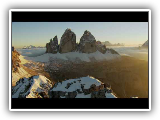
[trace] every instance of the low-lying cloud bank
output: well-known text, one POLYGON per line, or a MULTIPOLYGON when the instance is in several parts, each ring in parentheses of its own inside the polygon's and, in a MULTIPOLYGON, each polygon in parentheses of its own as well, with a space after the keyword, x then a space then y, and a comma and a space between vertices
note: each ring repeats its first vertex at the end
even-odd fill
MULTIPOLYGON (((148 49, 140 49, 137 47, 110 47, 117 51, 120 55, 125 56, 129 56, 144 60, 148 61, 148 49)), ((45 53, 46 49, 47 48, 36 48, 34 49, 17 49, 17 50, 21 55, 31 57, 39 56, 45 53)))
POLYGON ((143 48, 145 49, 141 49, 137 47, 113 47, 111 48, 115 50, 121 55, 129 56, 144 60, 148 61, 148 49, 143 48))
POLYGON ((121 57, 121 56, 117 54, 113 54, 109 51, 104 54, 100 53, 102 52, 97 51, 96 52, 88 54, 87 53, 71 52, 61 54, 59 53, 56 54, 48 53, 35 57, 26 57, 27 60, 31 60, 37 62, 49 62, 52 58, 52 62, 54 60, 68 60, 74 62, 83 61, 84 62, 91 62, 92 60, 99 61, 108 60, 117 59, 121 57))
POLYGON ((46 52, 46 48, 36 48, 32 49, 17 49, 17 50, 20 54, 24 56, 33 57, 41 55, 45 53, 46 52))

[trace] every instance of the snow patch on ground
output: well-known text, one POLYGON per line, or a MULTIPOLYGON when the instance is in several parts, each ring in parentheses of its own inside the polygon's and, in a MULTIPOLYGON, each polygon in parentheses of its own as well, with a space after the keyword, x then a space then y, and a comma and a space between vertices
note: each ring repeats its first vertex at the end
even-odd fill
POLYGON ((95 84, 97 86, 101 85, 102 83, 98 80, 94 78, 90 77, 81 77, 83 78, 73 79, 66 80, 60 83, 60 82, 56 85, 57 86, 53 88, 52 91, 57 91, 70 92, 77 91, 75 90, 80 89, 82 92, 81 88, 81 84, 84 85, 84 89, 89 89, 92 84, 95 84), (66 87, 68 83, 72 84, 68 87, 70 88, 66 88, 66 87))
MULTIPOLYGON (((86 77, 82 77, 77 79, 73 79, 65 80, 66 81, 56 83, 50 91, 50 93, 55 92, 61 92, 65 93, 62 95, 61 93, 60 98, 69 98, 66 96, 70 93, 73 93, 76 99, 77 98, 92 98, 92 92, 96 92, 95 93, 101 90, 103 90, 106 88, 98 89, 103 83, 97 79, 96 79, 92 77, 88 76, 86 77), (92 86, 95 85, 97 89, 96 91, 89 92, 89 91, 89 89, 91 89, 91 85, 92 86), (84 89, 86 91, 88 91, 87 94, 85 91, 84 93, 84 89)), ((107 90, 105 94, 104 92, 104 98, 118 98, 111 92, 107 92, 107 90)))
POLYGON ((25 64, 30 62, 23 57, 25 56, 20 55, 19 58, 21 62, 19 63, 21 64, 25 64))

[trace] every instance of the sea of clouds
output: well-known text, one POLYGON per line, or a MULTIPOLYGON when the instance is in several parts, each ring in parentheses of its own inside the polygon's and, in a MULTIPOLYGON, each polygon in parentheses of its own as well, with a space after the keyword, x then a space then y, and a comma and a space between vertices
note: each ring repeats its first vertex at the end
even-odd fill
POLYGON ((112 49, 116 50, 119 54, 125 56, 129 56, 144 60, 148 61, 148 49, 142 48, 144 49, 137 47, 112 47, 112 49))
POLYGON ((34 48, 32 49, 17 49, 17 50, 21 55, 30 57, 34 57, 44 54, 46 52, 46 48, 34 48))
MULTIPOLYGON (((112 47, 112 49, 116 50, 119 54, 125 56, 129 56, 144 60, 147 60, 148 62, 148 49, 141 49, 137 47, 126 47, 122 46, 124 47, 112 47)), ((30 57, 34 57, 39 56, 45 53, 46 52, 46 48, 36 48, 32 49, 17 49, 17 50, 21 55, 30 57)))

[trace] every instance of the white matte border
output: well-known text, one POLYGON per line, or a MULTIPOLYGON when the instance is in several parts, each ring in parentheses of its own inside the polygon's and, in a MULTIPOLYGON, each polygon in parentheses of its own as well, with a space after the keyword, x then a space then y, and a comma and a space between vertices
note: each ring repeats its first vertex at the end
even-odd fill
POLYGON ((150 111, 151 109, 151 10, 149 9, 10 9, 9 12, 9 110, 12 111, 150 111), (11 12, 14 11, 36 11, 34 12, 39 11, 66 11, 64 12, 73 11, 87 11, 85 12, 90 11, 116 11, 120 12, 127 11, 141 11, 139 12, 144 11, 149 12, 149 19, 148 23, 149 22, 148 26, 149 28, 148 32, 149 34, 148 33, 149 41, 149 59, 148 57, 149 61, 148 60, 149 64, 149 109, 11 109, 11 78, 12 80, 11 73, 11 68, 12 70, 11 65, 11 36, 12 38, 11 33, 11 12))

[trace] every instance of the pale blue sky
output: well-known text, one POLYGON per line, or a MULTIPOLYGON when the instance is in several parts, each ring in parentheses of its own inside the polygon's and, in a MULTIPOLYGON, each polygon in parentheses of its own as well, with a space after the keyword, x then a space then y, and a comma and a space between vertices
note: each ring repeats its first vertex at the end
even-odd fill
POLYGON ((97 40, 104 41, 109 41, 112 43, 123 43, 126 45, 136 45, 143 44, 148 38, 148 22, 12 22, 12 44, 17 48, 30 45, 39 46, 45 46, 48 41, 56 35, 58 36, 59 43, 62 35, 67 28, 71 28, 71 29, 76 35, 76 40, 78 43, 85 30, 87 30, 91 32, 97 40))

